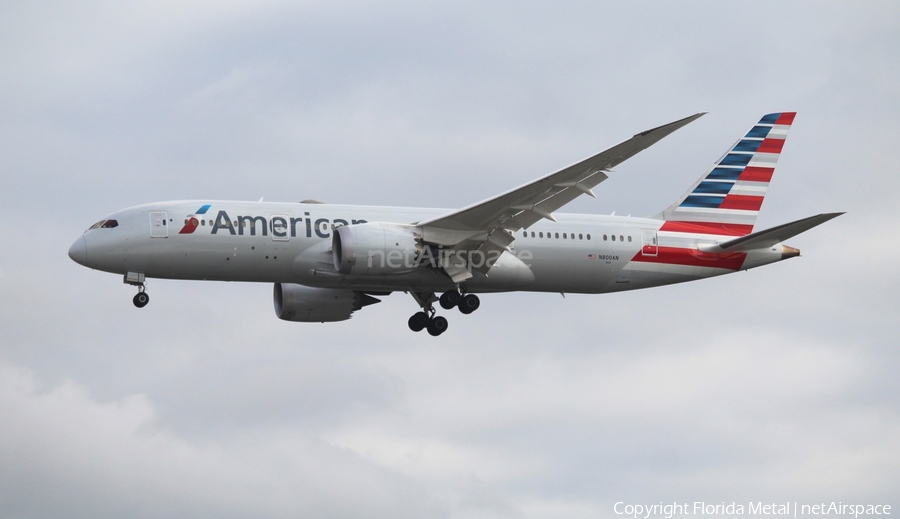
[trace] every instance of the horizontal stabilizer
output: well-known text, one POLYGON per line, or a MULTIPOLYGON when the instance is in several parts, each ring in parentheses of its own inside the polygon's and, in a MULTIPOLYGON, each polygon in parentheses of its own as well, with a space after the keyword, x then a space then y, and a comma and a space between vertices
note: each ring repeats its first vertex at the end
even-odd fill
POLYGON ((842 212, 817 215, 781 225, 722 243, 699 246, 701 251, 710 253, 733 252, 743 252, 771 247, 843 214, 842 212))

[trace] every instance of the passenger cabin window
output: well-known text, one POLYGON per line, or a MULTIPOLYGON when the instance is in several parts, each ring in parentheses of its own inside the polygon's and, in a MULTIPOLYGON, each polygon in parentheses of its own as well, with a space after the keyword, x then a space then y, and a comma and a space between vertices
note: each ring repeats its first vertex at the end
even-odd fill
POLYGON ((630 236, 628 236, 627 240, 628 242, 632 242, 632 237, 630 236))
POLYGON ((586 235, 587 240, 590 240, 591 239, 591 235, 589 234, 586 235))
POLYGON ((616 241, 616 236, 614 235, 612 235, 612 241, 616 241))
POLYGON ((543 236, 543 232, 540 232, 539 235, 540 239, 541 238, 545 237, 543 236))
POLYGON ((579 240, 582 240, 583 238, 583 234, 579 233, 578 238, 579 236, 579 240))
POLYGON ((555 238, 558 239, 559 239, 559 233, 555 233, 555 238))
POLYGON ((606 241, 607 241, 607 236, 605 233, 603 236, 603 240, 606 241))

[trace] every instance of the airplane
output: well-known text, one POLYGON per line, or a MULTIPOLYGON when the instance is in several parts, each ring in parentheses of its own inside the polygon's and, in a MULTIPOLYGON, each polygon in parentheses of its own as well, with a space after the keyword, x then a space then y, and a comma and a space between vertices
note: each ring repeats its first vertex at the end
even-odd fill
POLYGON ((407 320, 410 330, 439 336, 449 328, 446 317, 438 315, 435 306, 469 315, 480 307, 479 294, 519 291, 596 294, 661 286, 737 272, 799 256, 801 251, 782 242, 844 213, 825 213, 754 232, 754 225, 795 113, 783 112, 765 115, 674 203, 654 217, 555 213, 580 195, 595 197, 593 189, 608 178, 611 169, 706 113, 702 112, 637 134, 630 139, 554 173, 461 209, 390 207, 327 204, 313 200, 291 203, 219 201, 169 201, 131 207, 111 214, 86 230, 69 248, 69 258, 86 267, 122 275, 124 283, 138 287, 132 303, 140 309, 150 302, 144 282, 149 278, 273 283, 275 315, 282 320, 301 322, 332 322, 350 319, 353 313, 398 290, 411 294, 420 309, 407 320))

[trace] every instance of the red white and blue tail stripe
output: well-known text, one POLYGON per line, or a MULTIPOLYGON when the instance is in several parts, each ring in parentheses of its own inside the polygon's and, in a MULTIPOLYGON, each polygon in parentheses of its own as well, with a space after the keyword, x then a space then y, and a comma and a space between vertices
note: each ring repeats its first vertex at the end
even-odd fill
POLYGON ((663 212, 664 223, 660 230, 669 232, 726 236, 743 236, 751 233, 789 130, 796 112, 783 112, 765 115, 702 177, 674 204, 663 212))

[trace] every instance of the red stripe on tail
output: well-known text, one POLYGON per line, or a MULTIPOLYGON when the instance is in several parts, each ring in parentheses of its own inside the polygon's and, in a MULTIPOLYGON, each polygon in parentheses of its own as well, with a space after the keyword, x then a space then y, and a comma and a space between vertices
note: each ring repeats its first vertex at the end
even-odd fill
POLYGON ((768 138, 764 139, 757 150, 757 152, 762 153, 773 153, 780 154, 784 145, 785 141, 784 139, 774 139, 768 138))
POLYGON ((763 201, 763 197, 759 196, 737 195, 728 194, 719 207, 721 209, 731 209, 740 210, 759 211, 763 201))
POLYGON ((796 112, 785 112, 781 113, 775 124, 780 125, 791 125, 795 117, 796 112))
POLYGON ((753 225, 705 222, 666 221, 659 230, 662 231, 730 236, 744 236, 751 233, 753 229, 753 225))
POLYGON ((774 168, 769 168, 750 166, 746 166, 738 179, 740 181, 766 182, 770 182, 774 172, 774 168))

